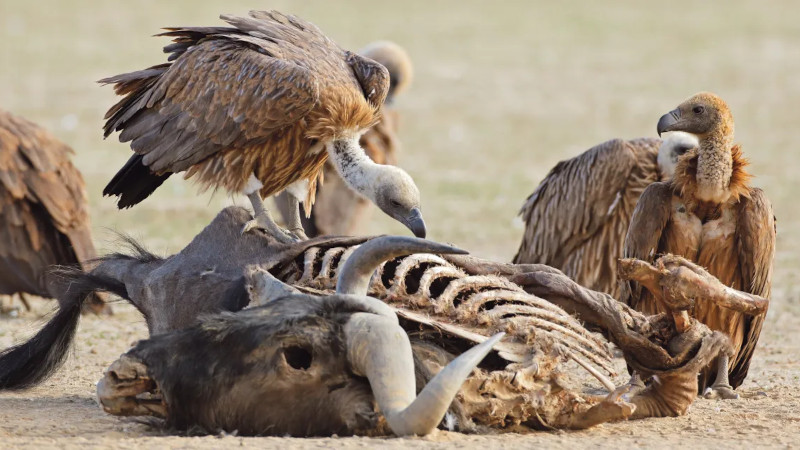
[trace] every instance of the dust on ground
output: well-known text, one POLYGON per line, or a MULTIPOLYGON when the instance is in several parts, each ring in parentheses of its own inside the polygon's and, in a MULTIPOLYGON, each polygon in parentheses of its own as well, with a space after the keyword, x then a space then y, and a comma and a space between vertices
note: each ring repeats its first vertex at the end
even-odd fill
MULTIPOLYGON (((298 14, 314 22, 346 48, 356 49, 375 39, 391 39, 406 46, 416 66, 415 82, 397 102, 402 114, 400 136, 404 145, 400 160, 419 185, 432 239, 454 243, 480 256, 509 261, 519 241, 523 226, 513 218, 526 196, 556 162, 609 138, 654 136, 657 118, 696 91, 711 90, 726 99, 736 119, 736 135, 750 161, 754 182, 772 198, 779 224, 772 303, 741 401, 697 401, 686 417, 608 424, 582 432, 539 432, 522 435, 469 436, 441 431, 421 440, 350 438, 304 439, 168 436, 141 423, 105 415, 94 401, 94 386, 105 368, 136 340, 147 336, 142 318, 131 308, 119 304, 114 318, 83 317, 72 356, 53 378, 29 391, 0 394, 0 447, 207 448, 229 446, 354 448, 407 446, 496 448, 606 446, 676 447, 680 446, 783 447, 800 445, 800 344, 797 333, 800 328, 800 208, 796 207, 800 183, 796 132, 800 117, 800 31, 795 0, 707 2, 673 0, 666 4, 641 4, 623 0, 560 2, 477 2, 452 0, 388 2, 360 0, 351 2, 264 0, 200 1, 185 0, 57 1, 2 0, 0 10, 0 106, 44 125, 76 150, 75 161, 86 177, 96 243, 101 250, 115 249, 114 230, 133 235, 156 253, 169 254, 183 247, 226 204, 247 202, 221 193, 197 195, 194 185, 172 176, 153 196, 133 209, 117 212, 112 200, 100 196, 103 186, 131 153, 114 138, 102 140, 100 127, 105 110, 116 100, 110 88, 99 87, 94 80, 163 62, 163 38, 149 38, 165 25, 219 25, 218 15, 268 7, 298 14)), ((34 333, 52 304, 40 301, 33 312, 0 320, 0 347, 4 348, 34 333)), ((400 225, 376 214, 364 233, 407 233, 400 225)))

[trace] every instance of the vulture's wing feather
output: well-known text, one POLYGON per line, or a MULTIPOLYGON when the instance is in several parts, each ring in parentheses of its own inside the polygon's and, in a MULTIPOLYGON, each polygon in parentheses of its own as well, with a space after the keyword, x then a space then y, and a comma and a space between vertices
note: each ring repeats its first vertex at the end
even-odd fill
POLYGON ((0 111, 0 220, 4 225, 0 233, 0 264, 6 267, 0 270, 5 273, 2 283, 9 283, 13 277, 22 291, 48 296, 41 289, 41 277, 51 264, 73 264, 95 258, 96 254, 91 238, 87 206, 87 197, 82 176, 69 160, 72 150, 40 127, 26 120, 0 111))
POLYGON ((392 110, 384 109, 382 115, 381 121, 364 133, 360 140, 360 144, 365 153, 376 163, 393 165, 397 165, 397 156, 400 150, 400 143, 397 134, 397 112, 392 110))
MULTIPOLYGON (((615 282, 613 274, 616 263, 616 258, 620 256, 630 213, 619 211, 628 203, 632 206, 647 185, 657 180, 658 175, 656 161, 659 141, 655 139, 644 139, 633 141, 614 139, 598 145, 571 159, 558 163, 528 198, 519 213, 526 224, 525 234, 513 262, 547 264, 565 271, 580 283, 596 284, 603 281, 607 288, 612 288, 615 282), (599 259, 614 254, 609 260, 613 267, 604 267, 599 259), (621 213, 626 216, 621 224, 612 219, 621 213)), ((589 286, 601 290, 602 286, 589 286)))
MULTIPOLYGON (((648 186, 639 199, 633 213, 625 240, 624 251, 624 258, 634 258, 653 263, 657 256, 660 241, 671 215, 671 201, 673 193, 672 188, 668 182, 657 182, 648 186)), ((641 311, 639 301, 645 293, 643 287, 635 282, 622 282, 620 300, 634 309, 641 311)))
MULTIPOLYGON (((312 109, 319 99, 318 82, 311 71, 291 61, 281 59, 272 42, 234 33, 233 28, 228 35, 214 35, 203 39, 186 49, 182 49, 173 63, 102 80, 103 83, 116 83, 117 93, 128 94, 107 113, 106 134, 121 130, 120 141, 130 141, 132 149, 143 157, 143 162, 154 173, 180 172, 224 149, 240 148, 267 140, 271 133, 302 118, 312 109)), ((185 34, 192 35, 198 32, 190 28, 185 34)))
MULTIPOLYGON (((736 233, 738 240, 739 261, 744 291, 769 299, 771 292, 772 272, 776 238, 776 224, 771 204, 761 189, 753 189, 750 198, 744 198, 740 201, 736 233)), ((745 317, 746 327, 742 347, 735 359, 729 377, 732 386, 737 387, 744 381, 767 313, 756 317, 745 317)))

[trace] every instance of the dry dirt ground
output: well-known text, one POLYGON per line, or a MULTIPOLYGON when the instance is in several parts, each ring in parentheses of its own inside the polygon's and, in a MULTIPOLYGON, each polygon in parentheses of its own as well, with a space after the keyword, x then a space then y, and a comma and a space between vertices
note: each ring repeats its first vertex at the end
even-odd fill
MULTIPOLYGON (((607 446, 674 447, 680 445, 740 447, 785 447, 800 446, 800 339, 800 293, 797 270, 800 259, 800 208, 796 207, 800 183, 796 131, 800 118, 800 29, 796 22, 800 8, 794 0, 707 2, 676 0, 647 4, 623 0, 568 2, 356 1, 177 1, 1 0, 0 5, 0 106, 43 124, 76 149, 75 162, 86 176, 97 246, 103 251, 115 248, 114 230, 131 234, 156 253, 169 254, 184 246, 225 204, 244 202, 220 193, 199 195, 191 184, 173 177, 151 198, 132 210, 117 212, 111 200, 100 197, 103 185, 130 154, 125 145, 101 138, 101 116, 114 100, 110 89, 96 86, 95 79, 161 62, 163 39, 148 37, 169 25, 216 25, 218 13, 242 13, 255 8, 274 8, 298 14, 316 23, 341 44, 353 50, 378 37, 395 40, 408 48, 417 68, 413 88, 400 100, 403 147, 402 162, 420 186, 432 239, 452 242, 481 256, 508 260, 515 251, 523 226, 513 219, 521 202, 555 162, 612 137, 653 136, 658 117, 695 91, 712 90, 727 100, 737 120, 737 137, 751 161, 756 185, 763 187, 774 202, 779 230, 772 303, 753 365, 739 401, 697 401, 686 417, 604 425, 582 432, 541 432, 524 435, 469 436, 442 432, 423 439, 304 439, 168 436, 141 423, 105 415, 94 402, 94 384, 110 363, 146 334, 142 319, 130 308, 119 304, 114 318, 84 317, 79 329, 74 353, 56 376, 33 390, 0 394, 0 447, 92 447, 115 448, 256 446, 261 447, 454 447, 479 446, 489 448, 607 446)), ((52 304, 40 300, 32 312, 0 320, 0 348, 33 334, 52 304)), ((405 232, 397 224, 377 215, 364 233, 405 232)))

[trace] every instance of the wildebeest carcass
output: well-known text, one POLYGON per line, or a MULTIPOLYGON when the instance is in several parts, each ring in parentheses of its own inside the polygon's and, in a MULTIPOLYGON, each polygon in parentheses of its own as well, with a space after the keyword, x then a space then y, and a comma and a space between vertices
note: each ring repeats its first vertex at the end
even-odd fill
MULTIPOLYGON (((392 309, 378 300, 352 291, 365 283, 344 269, 337 293, 329 296, 317 296, 276 290, 259 278, 272 276, 260 269, 252 272, 248 290, 257 298, 278 294, 278 298, 258 307, 201 318, 200 323, 184 330, 158 335, 141 342, 112 365, 98 385, 98 397, 106 412, 122 415, 153 415, 167 419, 173 426, 184 429, 195 426, 210 430, 236 431, 242 434, 270 434, 304 436, 340 434, 427 434, 439 424, 466 377, 503 334, 499 334, 460 356, 437 374, 416 398, 414 360, 409 340, 392 309)), ((425 245, 427 250, 437 251, 437 246, 425 245)))
MULTIPOLYGON (((727 339, 698 325, 692 333, 678 333, 665 315, 648 318, 604 294, 581 288, 560 272, 546 266, 499 264, 464 256, 441 258, 430 255, 401 256, 431 248, 407 248, 365 253, 354 271, 360 282, 347 284, 379 297, 394 308, 414 344, 418 371, 433 375, 453 357, 500 330, 508 333, 462 388, 452 406, 452 429, 469 431, 477 425, 509 429, 528 427, 583 428, 611 420, 683 414, 696 396, 696 371, 721 351, 729 351, 727 339), (628 363, 645 373, 658 374, 660 382, 622 402, 619 390, 605 397, 566 388, 562 367, 569 357, 581 362, 611 390, 615 387, 601 374, 610 358, 603 339, 591 333, 564 310, 606 333, 623 351, 628 363), (375 267, 390 258, 373 278, 368 282, 375 267)), ((97 288, 109 290, 131 300, 145 315, 152 334, 194 327, 177 333, 201 333, 204 322, 196 326, 199 315, 223 311, 235 311, 251 303, 268 303, 299 289, 310 294, 327 296, 357 248, 367 238, 321 238, 294 244, 278 244, 262 235, 240 235, 241 226, 252 217, 242 208, 227 208, 179 254, 160 259, 139 249, 135 256, 113 255, 105 258, 91 273, 78 277, 68 295, 76 299, 97 288), (258 296, 253 273, 266 273, 297 286, 258 296)), ((78 317, 65 307, 33 340, 5 352, 0 359, 0 386, 11 388, 34 384, 52 371, 63 356, 78 317)), ((381 242, 372 239, 364 251, 381 242)), ((132 411, 158 413, 158 408, 132 411)), ((111 371, 121 380, 124 371, 111 371)))

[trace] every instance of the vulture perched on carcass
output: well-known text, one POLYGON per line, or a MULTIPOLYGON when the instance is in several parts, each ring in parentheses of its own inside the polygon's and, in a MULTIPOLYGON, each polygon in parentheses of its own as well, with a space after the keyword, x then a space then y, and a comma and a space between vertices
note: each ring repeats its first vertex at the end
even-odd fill
MULTIPOLYGON (((775 220, 770 202, 763 191, 750 185, 750 176, 745 170, 747 162, 739 145, 734 145, 734 121, 726 103, 715 94, 699 93, 689 98, 672 111, 662 116, 657 125, 657 132, 681 131, 697 135, 699 146, 680 157, 671 181, 654 183, 645 190, 636 206, 625 242, 625 256, 652 263, 660 254, 674 254, 699 264, 726 286, 768 299, 770 295, 776 233, 775 220)), ((689 314, 713 330, 722 331, 730 337, 734 350, 733 357, 723 356, 700 373, 699 391, 726 398, 738 397, 733 390, 744 382, 766 314, 748 315, 723 308, 699 297, 689 314)), ((623 284, 622 301, 647 315, 664 312, 661 293, 646 291, 639 283, 623 284)))
POLYGON ((427 234, 420 210, 419 191, 410 176, 400 168, 373 163, 358 143, 362 134, 380 120, 380 111, 390 87, 389 72, 377 62, 340 48, 314 25, 299 18, 274 11, 251 11, 248 17, 220 16, 233 27, 198 27, 170 28, 161 35, 174 37, 174 43, 165 47, 169 62, 142 70, 100 80, 115 85, 116 93, 125 97, 106 113, 105 136, 120 130, 119 140, 129 143, 135 153, 107 185, 103 194, 119 196, 119 209, 137 205, 159 187, 172 173, 185 172, 184 178, 195 178, 204 188, 213 187, 247 195, 257 216, 243 229, 262 228, 285 243, 304 236, 297 206, 302 199, 307 214, 311 209, 324 164, 329 158, 348 186, 410 229, 418 237, 427 234), (289 226, 295 236, 289 235, 273 221, 261 198, 287 190, 295 204, 289 226))
MULTIPOLYGON (((24 295, 30 294, 48 298, 56 297, 61 287, 57 278, 48 276, 48 268, 55 265, 68 266, 77 265, 97 257, 91 237, 87 197, 83 177, 70 161, 72 149, 32 122, 0 110, 0 223, 0 295, 19 294, 28 309, 30 308, 24 295)), ((97 313, 104 309, 104 302, 96 296, 89 301, 90 308, 97 313)))
POLYGON ((671 178, 679 156, 697 145, 697 139, 693 135, 678 132, 672 133, 663 140, 644 138, 630 140, 614 139, 598 145, 573 158, 558 163, 527 199, 519 214, 526 223, 526 228, 518 251, 514 258, 513 263, 545 264, 557 268, 581 285, 619 298, 619 284, 617 280, 617 261, 622 255, 624 240, 636 202, 647 186, 654 182, 671 178))
MULTIPOLYGON (((395 165, 400 144, 397 136, 398 120, 398 113, 393 107, 395 97, 407 89, 413 77, 412 63, 407 53, 401 46, 389 41, 377 41, 370 44, 358 53, 362 56, 373 59, 388 69, 390 78, 388 91, 380 121, 361 136, 360 143, 365 152, 375 163, 395 165)), ((353 235, 357 233, 359 226, 368 216, 371 211, 369 202, 349 188, 329 160, 323 168, 323 183, 318 185, 314 207, 309 217, 302 218, 305 232, 308 236, 327 235, 353 235)), ((291 217, 288 206, 294 204, 288 201, 288 193, 283 193, 275 198, 285 223, 290 223, 291 217)))

